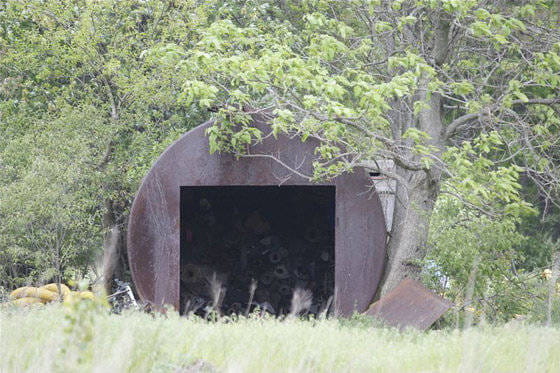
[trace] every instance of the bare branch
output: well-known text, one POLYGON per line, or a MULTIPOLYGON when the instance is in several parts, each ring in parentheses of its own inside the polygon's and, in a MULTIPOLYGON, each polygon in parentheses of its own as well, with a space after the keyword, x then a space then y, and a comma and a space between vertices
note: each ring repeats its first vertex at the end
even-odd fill
MULTIPOLYGON (((457 118, 452 122, 448 125, 444 136, 446 140, 454 136, 457 131, 460 127, 473 120, 482 118, 489 115, 489 113, 500 109, 500 105, 494 105, 493 107, 485 109, 487 110, 480 112, 466 114, 457 118)), ((511 105, 533 105, 537 104, 544 105, 551 105, 560 103, 560 97, 558 98, 538 98, 526 100, 520 100, 520 99, 511 101, 511 105)))
POLYGON ((284 167, 291 172, 303 178, 308 181, 312 181, 312 177, 303 173, 292 167, 291 167, 277 157, 274 156, 270 154, 237 154, 237 156, 244 158, 263 158, 270 159, 278 163, 284 167))
POLYGON ((447 126, 444 137, 446 140, 450 138, 455 134, 459 127, 475 119, 480 118, 482 114, 480 113, 469 113, 471 114, 466 114, 456 119, 447 126))

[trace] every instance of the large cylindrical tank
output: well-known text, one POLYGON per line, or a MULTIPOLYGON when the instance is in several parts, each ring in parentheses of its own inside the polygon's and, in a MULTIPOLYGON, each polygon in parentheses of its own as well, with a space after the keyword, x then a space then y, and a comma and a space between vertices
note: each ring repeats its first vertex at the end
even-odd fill
MULTIPOLYGON (((267 209, 267 192, 263 187, 277 187, 279 195, 296 195, 289 190, 296 190, 301 201, 305 201, 305 187, 315 186, 330 187, 332 208, 325 207, 320 214, 330 216, 326 221, 332 221, 334 261, 333 265, 334 283, 334 309, 337 314, 345 316, 364 311, 372 301, 382 276, 386 253, 386 229, 382 207, 367 172, 360 168, 317 185, 302 176, 311 174, 317 142, 310 138, 305 142, 284 135, 272 136, 270 126, 256 116, 253 124, 264 132, 263 141, 251 147, 249 153, 256 156, 237 159, 229 154, 209 153, 205 131, 213 123, 207 122, 183 135, 160 156, 142 182, 132 206, 128 229, 128 256, 134 284, 141 299, 157 307, 168 304, 180 309, 181 293, 181 278, 182 265, 188 261, 189 247, 193 241, 185 216, 189 216, 189 193, 196 193, 196 203, 204 205, 206 189, 225 187, 224 191, 231 194, 234 187, 245 187, 243 200, 251 195, 251 188, 255 188, 255 199, 252 206, 260 211, 280 211, 282 203, 267 209)), ((255 237, 267 243, 267 233, 256 231, 255 237)), ((245 271, 244 267, 232 267, 228 276, 232 277, 232 271, 245 271)), ((296 205, 308 210, 313 208, 303 204, 296 205)), ((257 218, 252 218, 253 226, 258 226, 257 218)), ((276 213, 274 219, 282 219, 281 213, 276 213)), ((306 225, 305 220, 297 221, 297 225, 306 225)), ((241 231, 246 233, 248 228, 240 227, 241 231)), ((318 190, 308 189, 316 195, 318 190)), ((221 222, 221 232, 226 230, 221 222)), ((200 251, 205 247, 196 247, 200 251)))

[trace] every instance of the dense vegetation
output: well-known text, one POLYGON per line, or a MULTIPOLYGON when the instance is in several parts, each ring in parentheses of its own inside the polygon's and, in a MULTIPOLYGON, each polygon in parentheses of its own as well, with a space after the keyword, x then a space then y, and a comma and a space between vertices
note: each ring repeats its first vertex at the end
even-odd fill
POLYGON ((224 371, 261 372, 265 371, 300 372, 451 372, 463 371, 520 372, 554 372, 560 370, 560 329, 514 324, 499 327, 472 328, 465 331, 440 331, 400 333, 394 330, 373 327, 359 319, 344 322, 335 320, 306 321, 290 320, 283 322, 273 319, 264 320, 254 317, 233 322, 211 322, 174 315, 154 317, 141 313, 130 313, 120 316, 89 311, 78 313, 63 313, 58 306, 50 306, 44 309, 31 312, 0 313, 0 323, 3 327, 0 343, 2 355, 0 366, 1 371, 82 372, 100 371, 157 372, 213 372, 224 371))
MULTIPOLYGON (((557 4, 553 0, 487 1, 430 0, 404 1, 346 0, 233 1, 77 0, 51 1, 29 0, 0 3, 0 286, 6 291, 25 284, 84 278, 99 282, 100 276, 126 278, 125 231, 128 209, 142 176, 165 147, 189 129, 212 117, 220 123, 209 132, 209 150, 244 154, 245 145, 260 137, 247 120, 252 110, 268 110, 275 130, 319 138, 323 142, 312 179, 329 178, 376 159, 393 159, 397 167, 384 173, 399 182, 397 211, 391 241, 386 287, 411 273, 457 304, 443 324, 460 326, 463 319, 502 321, 521 316, 540 321, 560 321, 558 279, 560 256, 559 168, 560 164, 560 41, 557 4)), ((458 343, 462 337, 451 335, 445 337, 458 343)))

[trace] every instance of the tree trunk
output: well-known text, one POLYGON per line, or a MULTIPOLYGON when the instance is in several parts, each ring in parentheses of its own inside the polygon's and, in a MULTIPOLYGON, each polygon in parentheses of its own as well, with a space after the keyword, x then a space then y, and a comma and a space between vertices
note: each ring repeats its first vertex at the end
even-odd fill
MULTIPOLYGON (((382 296, 397 286, 404 278, 409 277, 419 279, 421 270, 421 262, 426 254, 426 245, 428 237, 430 220, 440 189, 442 169, 442 164, 433 163, 430 169, 418 171, 401 167, 397 172, 408 185, 398 184, 396 194, 394 217, 390 239, 388 245, 388 259, 378 297, 382 296)), ((442 96, 437 92, 428 95, 431 77, 427 75, 421 78, 418 91, 413 101, 427 103, 426 108, 420 111, 415 126, 430 137, 425 145, 433 146, 435 150, 435 156, 439 159, 446 148, 442 115, 442 96)), ((432 55, 434 63, 439 66, 446 61, 449 50, 449 40, 450 24, 447 15, 443 12, 435 15, 434 21, 435 27, 432 55)), ((392 122, 393 138, 400 140, 410 124, 412 118, 407 119, 405 109, 401 103, 397 102, 394 107, 399 115, 392 115, 392 122)), ((409 153, 407 158, 420 162, 420 157, 409 153)), ((408 142, 408 146, 414 145, 408 142)))
MULTIPOLYGON (((111 294, 114 280, 116 278, 123 280, 124 270, 126 264, 123 260, 125 249, 125 230, 123 218, 123 208, 114 200, 107 198, 105 201, 105 210, 102 222, 102 227, 105 233, 103 248, 104 252, 103 261, 103 285, 107 294, 111 294)), ((119 109, 120 105, 119 96, 114 90, 115 86, 106 76, 102 76, 106 87, 109 102, 111 106, 110 118, 113 125, 119 125, 119 109)), ((110 161, 114 151, 114 141, 112 138, 107 145, 106 152, 100 165, 100 169, 106 169, 107 165, 110 161)), ((105 185, 105 189, 110 190, 109 186, 105 185)))
POLYGON ((124 223, 115 218, 122 215, 115 209, 115 204, 110 200, 105 200, 105 212, 103 216, 103 228, 105 232, 103 247, 104 252, 103 259, 103 286, 107 294, 112 294, 112 289, 114 278, 124 279, 124 270, 126 263, 123 262, 125 247, 125 234, 124 223))
POLYGON ((430 219, 439 191, 439 180, 432 179, 429 174, 423 171, 404 171, 405 177, 410 181, 409 190, 400 184, 397 188, 393 225, 390 239, 388 245, 388 261, 385 271, 381 289, 379 295, 382 296, 395 287, 405 278, 409 277, 418 279, 421 271, 421 260, 425 258, 430 219))
MULTIPOLYGON (((388 246, 388 261, 378 296, 382 296, 395 287, 406 277, 419 278, 421 267, 420 261, 425 258, 430 220, 440 189, 440 184, 442 172, 442 164, 433 163, 430 169, 422 170, 415 170, 399 167, 397 171, 402 180, 406 181, 408 185, 397 184, 394 218, 388 246)), ((436 150, 434 155, 439 158, 445 149, 444 140, 444 129, 441 111, 441 96, 435 92, 428 98, 427 91, 428 79, 421 84, 417 100, 429 103, 428 107, 420 112, 417 119, 416 127, 424 132, 429 136, 426 145, 433 146, 436 150)), ((410 154, 408 158, 418 162, 422 158, 410 154)), ((398 123, 400 128, 406 128, 406 123, 398 123)))

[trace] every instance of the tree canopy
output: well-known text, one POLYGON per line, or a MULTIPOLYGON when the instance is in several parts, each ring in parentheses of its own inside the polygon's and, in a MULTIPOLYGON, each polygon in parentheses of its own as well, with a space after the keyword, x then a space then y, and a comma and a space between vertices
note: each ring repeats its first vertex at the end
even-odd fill
POLYGON ((528 211, 529 205, 520 194, 519 175, 524 174, 550 204, 558 199, 558 106, 560 34, 557 26, 558 12, 551 1, 504 2, 500 1, 348 1, 284 1, 277 5, 267 2, 250 2, 232 10, 236 17, 217 20, 197 33, 195 42, 185 45, 168 45, 155 51, 179 57, 176 67, 186 78, 184 88, 187 104, 216 109, 218 123, 209 133, 210 149, 233 152, 245 156, 246 145, 259 139, 260 133, 250 126, 250 115, 256 111, 268 111, 274 130, 320 139, 321 145, 312 180, 333 176, 379 159, 393 159, 397 169, 378 171, 398 181, 396 217, 389 245, 389 267, 386 274, 384 291, 394 287, 403 277, 419 271, 413 262, 425 256, 430 216, 440 193, 450 194, 485 215, 518 215, 528 211))
POLYGON ((251 114, 267 115, 275 132, 319 140, 318 159, 309 180, 318 181, 364 166, 377 169, 376 161, 391 159, 396 167, 377 171, 397 181, 395 219, 390 235, 388 264, 381 293, 388 291, 405 276, 422 277, 441 291, 462 299, 475 262, 480 265, 474 294, 488 301, 498 292, 520 300, 515 307, 494 301, 506 317, 523 311, 528 299, 517 290, 534 280, 536 272, 548 266, 558 248, 560 157, 560 10, 553 0, 351 0, 215 1, 66 0, 54 2, 27 0, 0 3, 0 285, 9 288, 33 281, 86 275, 99 270, 99 256, 104 254, 113 276, 126 276, 125 231, 128 210, 139 181, 165 147, 189 129, 212 117, 216 124, 207 132, 210 152, 230 152, 240 157, 251 157, 247 145, 260 141, 260 131, 252 127, 251 114))

